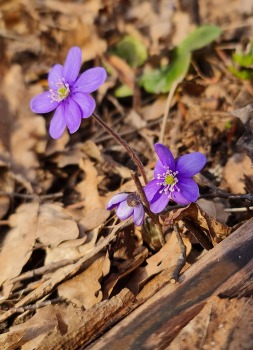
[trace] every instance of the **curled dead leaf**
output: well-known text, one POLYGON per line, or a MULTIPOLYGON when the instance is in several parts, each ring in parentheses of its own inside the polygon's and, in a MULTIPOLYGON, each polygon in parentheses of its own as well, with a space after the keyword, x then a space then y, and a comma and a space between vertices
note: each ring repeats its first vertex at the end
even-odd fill
POLYGON ((232 228, 229 227, 217 221, 202 210, 200 208, 196 203, 191 203, 191 204, 183 208, 173 210, 166 214, 161 217, 163 221, 165 226, 172 226, 180 220, 184 221, 188 220, 198 227, 199 231, 202 233, 203 239, 204 237, 208 240, 214 245, 218 243, 224 239, 232 232, 232 228))

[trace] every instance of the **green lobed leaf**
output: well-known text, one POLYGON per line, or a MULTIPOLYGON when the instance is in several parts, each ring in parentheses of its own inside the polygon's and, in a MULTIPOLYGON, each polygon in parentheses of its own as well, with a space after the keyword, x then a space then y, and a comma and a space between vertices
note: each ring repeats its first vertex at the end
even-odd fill
POLYGON ((131 67, 136 68, 142 65, 146 60, 148 55, 147 52, 146 48, 142 42, 135 37, 128 35, 127 35, 116 45, 115 52, 116 55, 126 60, 126 61, 131 67))
POLYGON ((128 97, 133 95, 133 89, 132 89, 128 86, 124 84, 123 84, 117 88, 114 92, 115 97, 120 98, 128 97))
POLYGON ((174 50, 174 53, 171 64, 167 66, 160 69, 153 70, 149 72, 143 74, 139 81, 139 83, 147 92, 152 93, 166 93, 170 90, 173 83, 177 80, 183 79, 186 74, 187 74, 190 64, 191 55, 190 52, 181 54, 178 50, 174 50))
POLYGON ((240 79, 245 80, 253 80, 253 69, 247 69, 237 70, 235 67, 231 66, 227 68, 233 75, 240 79))
POLYGON ((249 67, 253 65, 253 55, 252 53, 244 54, 238 53, 234 53, 232 57, 233 63, 236 63, 243 67, 249 67))
POLYGON ((222 31, 220 27, 211 25, 204 25, 206 26, 201 26, 197 28, 186 37, 183 41, 178 47, 179 50, 183 52, 187 52, 197 50, 202 48, 206 46, 219 37, 222 31))

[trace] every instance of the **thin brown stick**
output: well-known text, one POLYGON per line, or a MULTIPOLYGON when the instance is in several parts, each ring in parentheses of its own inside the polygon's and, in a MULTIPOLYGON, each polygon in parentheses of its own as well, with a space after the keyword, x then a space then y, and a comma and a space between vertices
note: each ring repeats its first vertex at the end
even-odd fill
POLYGON ((40 200, 53 199, 58 198, 63 196, 63 194, 62 192, 58 192, 56 193, 43 195, 31 194, 23 194, 14 192, 10 192, 0 191, 0 196, 5 196, 21 198, 26 199, 35 199, 40 200))
POLYGON ((127 143, 124 139, 123 139, 108 126, 97 114, 93 113, 93 117, 99 125, 101 125, 108 133, 112 135, 115 140, 121 145, 123 146, 129 155, 136 165, 139 171, 143 178, 145 184, 149 183, 148 182, 144 167, 138 156, 136 154, 127 143))
POLYGON ((176 266, 173 272, 172 271, 170 282, 172 283, 176 283, 178 280, 180 272, 185 265, 186 263, 186 247, 183 241, 180 233, 179 230, 179 228, 177 222, 174 226, 174 230, 176 234, 177 239, 180 247, 180 252, 176 266))
POLYGON ((180 79, 176 80, 172 85, 167 98, 165 107, 163 119, 159 138, 159 142, 162 143, 163 143, 165 131, 167 120, 169 113, 172 100, 173 97, 179 83, 181 82, 182 78, 181 76, 180 79))
POLYGON ((252 202, 253 202, 253 194, 247 193, 249 194, 231 194, 222 190, 217 187, 207 178, 203 175, 202 174, 198 174, 197 176, 201 182, 212 190, 212 193, 201 195, 200 198, 213 198, 217 197, 226 199, 235 200, 246 200, 252 202))
POLYGON ((36 304, 32 304, 21 307, 15 308, 15 313, 22 313, 26 311, 33 311, 46 306, 54 304, 57 304, 64 301, 62 297, 57 297, 59 298, 55 298, 55 299, 38 302, 36 304))

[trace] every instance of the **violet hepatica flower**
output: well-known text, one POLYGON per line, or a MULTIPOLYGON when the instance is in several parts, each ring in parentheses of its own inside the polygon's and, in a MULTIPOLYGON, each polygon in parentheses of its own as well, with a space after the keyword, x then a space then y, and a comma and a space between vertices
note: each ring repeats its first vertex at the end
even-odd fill
POLYGON ((206 158, 201 152, 196 152, 184 155, 175 160, 170 150, 162 144, 157 143, 154 147, 159 158, 155 166, 154 173, 154 179, 147 184, 144 189, 145 193, 150 204, 150 209, 155 213, 161 212, 166 206, 171 199, 175 202, 182 205, 186 205, 196 201, 199 196, 199 189, 197 183, 191 178, 203 169, 206 163, 206 158))
POLYGON ((70 133, 76 132, 80 126, 82 118, 87 118, 91 116, 96 106, 95 101, 90 94, 99 88, 104 82, 107 76, 105 69, 101 67, 92 68, 87 70, 78 77, 82 61, 82 55, 80 47, 72 47, 68 53, 64 66, 57 64, 53 66, 49 73, 48 82, 50 89, 49 91, 41 93, 32 99, 30 105, 32 111, 36 113, 47 113, 56 110, 50 124, 49 132, 52 138, 57 139, 61 137, 66 127, 67 127, 70 133))
POLYGON ((144 209, 138 194, 134 193, 120 193, 111 198, 107 205, 107 209, 110 210, 117 207, 116 212, 117 215, 120 220, 124 220, 132 216, 133 218, 134 224, 138 226, 142 224, 144 219, 144 215, 145 215, 144 209))

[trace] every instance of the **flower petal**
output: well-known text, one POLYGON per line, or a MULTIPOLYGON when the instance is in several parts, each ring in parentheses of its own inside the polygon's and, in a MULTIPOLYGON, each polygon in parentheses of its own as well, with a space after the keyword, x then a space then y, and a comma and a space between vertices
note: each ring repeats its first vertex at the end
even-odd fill
POLYGON ((193 176, 202 170, 206 163, 206 156, 199 152, 195 152, 193 153, 184 155, 180 157, 176 160, 176 170, 183 176, 187 177, 191 177, 193 176))
POLYGON ((158 143, 156 143, 155 146, 155 150, 162 164, 168 167, 169 167, 170 170, 175 171, 175 161, 173 156, 170 150, 162 144, 158 143))
POLYGON ((79 73, 82 61, 82 53, 80 48, 78 47, 72 47, 69 51, 63 67, 63 78, 64 76, 66 82, 70 84, 74 83, 79 73))
POLYGON ((144 210, 143 206, 142 204, 138 205, 140 206, 134 207, 134 211, 133 216, 134 223, 136 226, 140 226, 143 222, 145 213, 144 210))
POLYGON ((81 114, 82 114, 78 104, 71 98, 68 98, 65 102, 64 100, 65 108, 65 118, 68 129, 71 134, 77 131, 80 126, 81 122, 81 114))
POLYGON ((135 208, 128 206, 128 205, 126 201, 122 201, 119 205, 116 211, 116 213, 120 220, 124 220, 128 218, 133 214, 133 209, 135 208))
POLYGON ((157 185, 158 180, 156 179, 151 180, 144 188, 144 191, 149 202, 150 201, 152 200, 152 199, 155 195, 161 188, 161 186, 157 185))
POLYGON ((159 213, 164 210, 164 209, 167 205, 169 201, 169 198, 167 193, 166 195, 163 191, 162 193, 157 192, 155 196, 153 198, 151 202, 150 200, 150 208, 153 213, 159 213))
POLYGON ((165 167, 159 159, 158 159, 155 166, 154 171, 154 176, 156 179, 158 174, 159 175, 165 173, 167 169, 166 170, 166 165, 165 167))
POLYGON ((76 91, 80 91, 84 93, 90 93, 96 90, 103 84, 107 77, 107 74, 105 69, 101 67, 95 67, 97 68, 92 68, 87 70, 83 73, 80 76, 76 82, 73 87, 73 91, 76 92, 76 91))
POLYGON ((120 203, 125 200, 126 200, 129 194, 130 193, 120 193, 112 197, 109 201, 107 205, 107 209, 110 210, 112 209, 120 203))
POLYGON ((82 112, 82 118, 86 118, 90 117, 94 110, 96 106, 96 105, 95 101, 93 97, 87 94, 85 94, 81 92, 77 92, 73 94, 72 97, 78 104, 82 112))
POLYGON ((196 201, 198 199, 199 195, 199 189, 197 183, 191 178, 178 177, 179 182, 178 180, 177 187, 181 190, 172 192, 172 198, 176 203, 184 205, 189 204, 196 201))
POLYGON ((54 115, 50 123, 49 133, 52 138, 57 139, 61 137, 66 127, 66 123, 64 115, 65 113, 63 104, 60 104, 56 110, 54 115))
POLYGON ((51 101, 51 99, 50 92, 48 91, 46 92, 44 92, 36 96, 31 100, 30 105, 31 110, 35 113, 47 113, 52 111, 58 107, 59 103, 60 102, 55 101, 51 101))
POLYGON ((56 90, 58 90, 58 86, 56 84, 60 82, 61 81, 62 83, 63 73, 63 66, 59 64, 55 64, 51 69, 48 76, 48 83, 51 89, 56 90))

